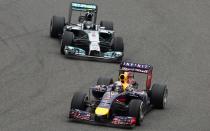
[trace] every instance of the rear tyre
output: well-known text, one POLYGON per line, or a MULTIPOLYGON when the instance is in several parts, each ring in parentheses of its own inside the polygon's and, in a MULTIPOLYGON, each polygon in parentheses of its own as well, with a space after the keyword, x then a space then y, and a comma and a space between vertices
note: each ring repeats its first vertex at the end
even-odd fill
POLYGON ((72 32, 65 31, 62 37, 61 44, 60 52, 62 55, 66 55, 65 54, 64 50, 65 46, 71 45, 73 40, 74 35, 73 34, 72 32))
POLYGON ((51 20, 50 27, 50 37, 54 38, 58 38, 60 34, 61 35, 63 33, 63 29, 65 25, 65 17, 63 17, 53 16, 51 20))
POLYGON ((114 37, 112 41, 112 43, 111 47, 113 51, 125 52, 124 51, 124 45, 122 37, 114 37))
POLYGON ((136 99, 134 99, 130 101, 129 106, 129 113, 128 111, 129 116, 137 118, 136 119, 136 125, 141 125, 141 123, 142 123, 144 118, 143 107, 144 103, 143 105, 143 101, 136 99))
POLYGON ((71 102, 71 106, 70 109, 78 109, 84 111, 85 111, 87 106, 86 107, 86 103, 88 99, 88 97, 86 93, 78 92, 76 92, 73 97, 71 102))
POLYGON ((99 77, 97 83, 97 85, 109 85, 113 83, 113 79, 111 78, 99 77))
POLYGON ((105 27, 106 30, 113 30, 113 22, 109 21, 101 21, 100 24, 101 27, 105 27))
POLYGON ((160 109, 164 109, 166 107, 168 92, 167 86, 166 85, 154 84, 153 85, 151 91, 151 102, 153 106, 154 104, 154 107, 160 109))

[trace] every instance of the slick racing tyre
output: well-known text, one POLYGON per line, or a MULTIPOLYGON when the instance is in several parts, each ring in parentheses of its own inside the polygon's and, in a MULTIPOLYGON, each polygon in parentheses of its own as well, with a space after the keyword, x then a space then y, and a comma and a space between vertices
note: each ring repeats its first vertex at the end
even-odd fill
POLYGON ((65 25, 65 18, 63 17, 53 16, 51 20, 50 27, 50 37, 54 38, 58 38, 60 34, 61 35, 63 33, 63 29, 65 25))
POLYGON ((113 83, 113 79, 111 78, 99 77, 97 83, 97 85, 109 85, 113 83))
POLYGON ((151 102, 153 106, 154 104, 154 107, 160 109, 164 109, 166 105, 167 102, 168 90, 166 85, 154 84, 153 85, 151 91, 151 102))
POLYGON ((63 56, 65 53, 64 51, 65 47, 66 46, 71 45, 73 40, 74 35, 73 34, 72 32, 65 31, 63 34, 61 42, 61 46, 60 51, 63 56))
POLYGON ((111 47, 113 51, 125 52, 124 51, 124 45, 122 37, 114 37, 112 41, 112 43, 111 47))
MULTIPOLYGON (((112 78, 108 78, 100 77, 100 79, 99 77, 96 85, 107 85, 105 86, 112 84, 113 83, 113 79, 112 78)), ((98 99, 102 98, 105 92, 105 89, 104 91, 102 90, 99 91, 99 90, 92 89, 92 95, 97 99, 98 99)))
POLYGON ((144 102, 138 99, 132 99, 129 104, 129 110, 128 115, 132 117, 135 117, 136 119, 136 125, 141 125, 141 123, 142 123, 144 118, 143 107, 144 104, 142 103, 144 102))
POLYGON ((88 99, 88 97, 86 93, 78 92, 76 92, 73 97, 71 102, 71 106, 70 109, 78 109, 84 111, 85 111, 87 107, 86 103, 88 99))
POLYGON ((107 21, 101 21, 100 24, 101 27, 105 27, 106 30, 113 30, 113 22, 107 21))

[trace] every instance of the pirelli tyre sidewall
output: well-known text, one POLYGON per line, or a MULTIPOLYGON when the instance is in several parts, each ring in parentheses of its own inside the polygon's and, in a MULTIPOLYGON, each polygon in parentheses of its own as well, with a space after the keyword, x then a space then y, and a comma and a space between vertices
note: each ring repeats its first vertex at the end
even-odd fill
POLYGON ((125 52, 124 51, 124 43, 122 37, 114 37, 111 42, 111 47, 113 51, 125 52))
POLYGON ((100 24, 101 27, 105 27, 106 30, 114 30, 114 27, 113 22, 109 21, 101 21, 100 24))
MULTIPOLYGON (((113 79, 112 78, 100 77, 99 77, 97 81, 96 85, 107 85, 105 86, 112 84, 113 83, 113 79)), ((97 99, 98 99, 102 98, 105 92, 94 90, 96 89, 92 89, 92 95, 97 99)))
POLYGON ((70 45, 68 46, 72 45, 73 39, 74 36, 72 32, 67 31, 66 30, 63 34, 61 41, 61 45, 60 52, 63 56, 65 54, 64 50, 65 46, 66 46, 70 45))
POLYGON ((128 115, 132 117, 135 117, 136 119, 136 125, 141 125, 141 124, 143 121, 144 117, 143 108, 144 104, 142 100, 136 99, 132 99, 129 104, 129 106, 128 104, 129 108, 128 115))
POLYGON ((97 85, 109 85, 113 83, 113 79, 111 78, 103 77, 99 77, 97 81, 97 85))
POLYGON ((88 98, 87 94, 82 92, 78 92, 74 93, 74 95, 72 99, 71 104, 70 110, 73 109, 78 109, 84 111, 86 110, 87 106, 86 101, 87 103, 88 98))
POLYGON ((51 18, 50 27, 50 37, 54 38, 58 38, 60 34, 61 35, 63 33, 63 29, 65 25, 65 17, 62 17, 54 16, 51 18))
POLYGON ((167 102, 168 90, 166 85, 157 84, 153 84, 151 91, 150 98, 151 96, 151 104, 155 106, 153 107, 160 109, 164 109, 166 106, 167 102))

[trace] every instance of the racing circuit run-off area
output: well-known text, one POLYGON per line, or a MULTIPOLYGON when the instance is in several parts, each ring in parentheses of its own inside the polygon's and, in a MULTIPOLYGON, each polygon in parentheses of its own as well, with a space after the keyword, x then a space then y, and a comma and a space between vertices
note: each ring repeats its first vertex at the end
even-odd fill
POLYGON ((130 128, 135 131, 210 131, 210 109, 210 39, 210 0, 204 0, 122 0, 8 0, 0 0, 0 126, 0 131, 113 131, 130 130, 122 128, 130 128))

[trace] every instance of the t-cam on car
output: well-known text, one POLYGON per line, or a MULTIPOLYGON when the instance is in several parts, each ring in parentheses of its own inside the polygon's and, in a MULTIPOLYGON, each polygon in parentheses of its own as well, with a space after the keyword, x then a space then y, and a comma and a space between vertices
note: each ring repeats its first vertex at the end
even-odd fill
POLYGON ((122 37, 115 37, 115 33, 113 29, 113 22, 107 21, 101 21, 99 25, 96 24, 98 10, 98 6, 94 4, 77 3, 73 2, 70 5, 68 22, 66 23, 64 17, 53 16, 51 20, 50 29, 50 36, 54 38, 61 38, 61 46, 60 50, 61 54, 67 56, 67 57, 85 59, 102 61, 111 62, 121 62, 123 56, 124 50, 124 45, 122 37), (79 12, 77 20, 77 23, 73 23, 73 19, 72 14, 78 13, 79 12))
POLYGON ((153 67, 148 64, 142 64, 127 62, 122 62, 120 66, 119 79, 114 83, 112 78, 104 78, 100 77, 98 80, 96 85, 90 88, 88 94, 81 92, 76 92, 72 98, 70 110, 69 115, 69 119, 74 121, 78 121, 90 123, 94 124, 114 126, 130 128, 134 127, 137 125, 141 125, 143 121, 145 114, 149 112, 151 109, 155 108, 164 109, 166 105, 167 100, 168 90, 166 85, 156 84, 151 85, 153 67), (146 81, 146 85, 145 89, 139 89, 138 84, 134 78, 134 73, 142 73, 147 75, 146 81))

